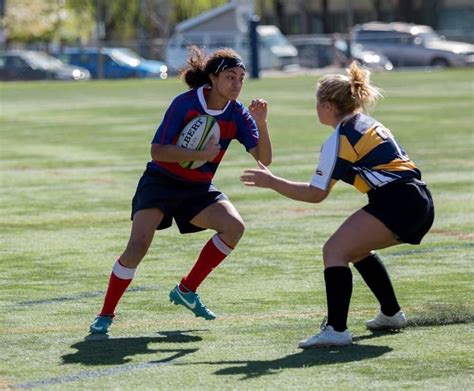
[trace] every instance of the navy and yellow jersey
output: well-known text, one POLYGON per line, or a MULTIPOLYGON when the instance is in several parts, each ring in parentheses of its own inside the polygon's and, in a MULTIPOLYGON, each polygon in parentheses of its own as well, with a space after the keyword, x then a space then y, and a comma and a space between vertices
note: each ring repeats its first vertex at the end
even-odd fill
POLYGON ((320 159, 315 173, 311 179, 310 185, 329 192, 334 185, 339 179, 353 186, 362 193, 366 193, 370 190, 380 187, 388 183, 399 180, 404 180, 412 178, 421 179, 421 173, 394 138, 390 131, 374 119, 361 113, 359 113, 341 121, 329 138, 322 147, 320 159))

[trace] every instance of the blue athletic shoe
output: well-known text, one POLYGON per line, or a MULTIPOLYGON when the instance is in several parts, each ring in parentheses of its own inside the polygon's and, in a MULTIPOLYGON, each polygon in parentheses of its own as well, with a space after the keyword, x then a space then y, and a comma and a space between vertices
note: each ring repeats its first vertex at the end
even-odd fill
POLYGON ((202 317, 208 320, 212 320, 216 318, 216 315, 203 304, 198 294, 191 292, 184 293, 179 289, 179 285, 176 285, 170 292, 169 297, 171 302, 172 302, 176 305, 180 304, 190 310, 194 313, 196 317, 202 317))
POLYGON ((113 318, 108 316, 97 316, 90 326, 90 333, 95 334, 107 334, 110 327, 113 321, 113 318))

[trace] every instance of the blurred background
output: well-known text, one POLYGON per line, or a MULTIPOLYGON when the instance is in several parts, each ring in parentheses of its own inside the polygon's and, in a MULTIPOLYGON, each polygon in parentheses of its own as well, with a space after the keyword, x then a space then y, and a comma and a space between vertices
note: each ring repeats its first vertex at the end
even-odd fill
POLYGON ((374 70, 387 71, 407 67, 461 67, 474 65, 474 1, 468 0, 203 0, 0 0, 0 80, 64 79, 79 80, 110 78, 150 77, 163 79, 177 74, 185 63, 188 45, 195 44, 210 52, 219 47, 228 46, 238 50, 256 78, 260 71, 272 70, 287 72, 303 71, 331 66, 345 66, 353 59, 374 70))

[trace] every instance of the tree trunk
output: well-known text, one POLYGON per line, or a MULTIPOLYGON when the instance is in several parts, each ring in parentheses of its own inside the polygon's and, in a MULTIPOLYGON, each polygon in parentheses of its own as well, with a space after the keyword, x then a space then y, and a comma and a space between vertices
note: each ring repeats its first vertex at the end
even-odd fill
POLYGON ((396 12, 397 19, 398 21, 407 22, 413 22, 414 10, 413 5, 413 1, 411 0, 398 0, 398 2, 396 12))
POLYGON ((322 25, 322 29, 324 34, 328 34, 332 31, 330 31, 329 9, 329 0, 321 0, 321 7, 322 25))
POLYGON ((382 7, 381 9, 382 4, 382 0, 372 0, 372 4, 375 12, 375 18, 377 21, 381 21, 382 19, 382 7))
POLYGON ((278 24, 279 27, 283 34, 287 34, 287 28, 286 11, 285 7, 284 0, 275 0, 275 13, 277 18, 278 24))

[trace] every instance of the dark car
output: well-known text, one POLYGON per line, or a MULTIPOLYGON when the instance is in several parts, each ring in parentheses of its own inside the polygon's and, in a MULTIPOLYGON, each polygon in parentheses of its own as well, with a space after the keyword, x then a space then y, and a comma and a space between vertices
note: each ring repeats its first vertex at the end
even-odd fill
POLYGON ((91 76, 88 70, 77 66, 68 65, 56 58, 40 51, 22 50, 10 50, 0 53, 0 80, 6 81, 15 80, 85 80, 90 79, 91 76))
POLYGON ((353 43, 362 44, 366 49, 380 52, 387 56, 395 66, 436 66, 440 67, 457 66, 474 66, 474 45, 463 42, 449 41, 439 35, 429 26, 397 22, 391 23, 371 22, 355 26, 352 30, 352 37, 353 43))
POLYGON ((100 53, 98 48, 68 48, 63 50, 58 56, 59 58, 67 63, 83 67, 89 70, 93 78, 98 78, 99 72, 99 53, 101 54, 103 63, 103 77, 107 79, 130 78, 157 78, 166 79, 168 70, 167 66, 162 61, 146 60, 133 51, 127 48, 105 47, 107 48, 101 48, 100 53))

